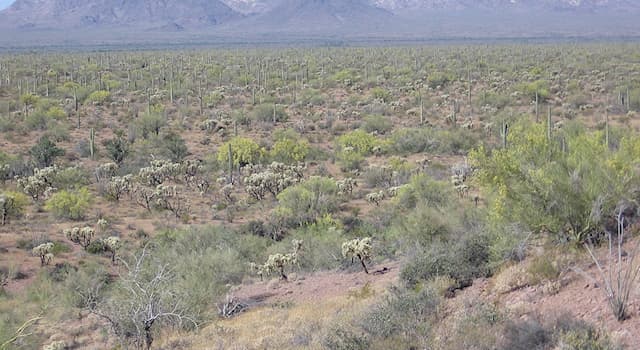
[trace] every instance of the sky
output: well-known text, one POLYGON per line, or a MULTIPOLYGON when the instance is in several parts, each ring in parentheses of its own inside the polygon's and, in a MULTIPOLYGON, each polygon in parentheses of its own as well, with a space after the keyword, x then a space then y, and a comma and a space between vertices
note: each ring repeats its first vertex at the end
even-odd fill
POLYGON ((5 8, 9 6, 10 4, 14 2, 14 0, 0 0, 0 10, 5 8))

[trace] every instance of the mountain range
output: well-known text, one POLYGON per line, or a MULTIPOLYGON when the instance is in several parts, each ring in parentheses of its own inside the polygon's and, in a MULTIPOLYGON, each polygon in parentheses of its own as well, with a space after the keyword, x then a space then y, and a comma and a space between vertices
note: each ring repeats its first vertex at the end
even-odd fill
POLYGON ((264 37, 274 34, 353 37, 391 37, 414 38, 560 36, 613 36, 640 35, 640 25, 636 19, 640 14, 640 1, 636 0, 16 0, 12 5, 0 12, 0 28, 7 33, 14 32, 22 34, 32 32, 44 33, 60 31, 80 30, 104 33, 116 30, 121 33, 142 31, 158 33, 167 32, 193 32, 220 37, 264 37))

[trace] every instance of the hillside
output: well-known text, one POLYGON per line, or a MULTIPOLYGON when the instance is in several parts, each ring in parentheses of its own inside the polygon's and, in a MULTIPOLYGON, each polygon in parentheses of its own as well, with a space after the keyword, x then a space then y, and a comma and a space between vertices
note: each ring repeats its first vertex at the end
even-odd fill
POLYGON ((5 27, 9 26, 21 28, 49 28, 53 29, 68 28, 89 28, 123 26, 135 28, 149 28, 167 25, 190 26, 214 26, 241 16, 223 3, 216 0, 188 0, 184 1, 174 0, 163 1, 151 0, 135 0, 131 1, 103 0, 19 0, 0 13, 0 21, 5 27))
POLYGON ((365 35, 369 32, 384 33, 393 31, 394 15, 389 12, 371 5, 365 0, 284 0, 271 9, 239 23, 237 27, 250 28, 258 32, 312 33, 321 34, 349 33, 365 35))
POLYGON ((627 0, 587 0, 583 1, 555 0, 359 0, 340 1, 336 0, 200 0, 178 1, 140 0, 121 2, 114 0, 18 0, 10 7, 0 12, 0 26, 8 35, 0 37, 0 46, 7 46, 77 44, 84 45, 133 43, 137 44, 182 43, 214 44, 246 42, 287 42, 310 39, 316 42, 326 39, 349 40, 373 39, 378 40, 487 39, 498 38, 604 38, 638 36, 640 32, 636 17, 640 14, 640 3, 627 0), (145 30, 145 35, 137 35, 138 30, 145 30), (83 29, 79 31, 64 30, 69 28, 83 29))

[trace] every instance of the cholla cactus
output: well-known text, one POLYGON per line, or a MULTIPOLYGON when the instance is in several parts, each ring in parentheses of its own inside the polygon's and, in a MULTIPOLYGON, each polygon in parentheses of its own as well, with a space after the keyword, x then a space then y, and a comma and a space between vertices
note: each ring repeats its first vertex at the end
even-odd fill
POLYGON ((32 249, 32 254, 36 256, 40 257, 41 262, 41 266, 47 265, 52 261, 54 256, 52 252, 54 245, 52 242, 47 242, 49 243, 44 243, 32 249))
POLYGON ((283 280, 287 280, 288 279, 284 272, 284 268, 288 265, 293 265, 298 263, 298 254, 302 248, 303 242, 302 240, 292 240, 293 248, 293 252, 285 254, 278 253, 269 256, 265 264, 261 265, 251 264, 253 270, 256 270, 258 275, 260 276, 262 280, 264 274, 270 274, 274 272, 278 272, 283 280))
POLYGON ((372 240, 369 236, 364 238, 356 239, 342 243, 342 253, 343 257, 347 258, 351 258, 353 264, 353 260, 356 256, 358 258, 366 274, 370 273, 369 272, 365 262, 366 261, 371 259, 372 251, 372 240))
POLYGON ((232 195, 234 188, 235 187, 231 184, 226 184, 228 185, 224 185, 220 190, 220 193, 223 199, 227 204, 231 204, 235 201, 232 195))
POLYGON ((391 187, 387 190, 387 194, 392 198, 396 197, 400 192, 402 189, 408 187, 408 185, 407 184, 403 184, 405 185, 391 187))
POLYGON ((99 218, 96 224, 96 225, 101 232, 105 232, 109 225, 109 224, 107 220, 103 218, 99 218))
POLYGON ((304 166, 298 165, 288 165, 281 163, 273 162, 263 171, 260 171, 260 167, 256 166, 250 166, 246 167, 252 174, 244 178, 245 189, 249 195, 258 200, 264 199, 267 193, 271 193, 275 197, 286 188, 299 183, 303 177, 304 166))
POLYGON ((179 163, 175 163, 165 160, 152 160, 149 167, 140 168, 138 175, 139 181, 145 185, 154 186, 162 184, 167 180, 173 178, 175 179, 181 172, 181 166, 179 163))
POLYGON ((109 163, 102 164, 97 167, 96 168, 94 173, 96 178, 97 182, 105 181, 110 179, 115 176, 118 166, 116 163, 111 162, 109 163))
POLYGON ((65 229, 63 232, 66 238, 75 243, 81 245, 85 251, 91 243, 95 235, 95 230, 92 228, 87 226, 82 228, 74 227, 70 229, 65 229))
POLYGON ((18 185, 23 191, 27 195, 31 196, 33 200, 37 201, 48 193, 55 191, 52 185, 52 177, 56 175, 58 171, 57 165, 52 166, 40 169, 34 169, 34 175, 17 179, 18 185))
POLYGON ((134 196, 136 203, 148 210, 150 213, 153 204, 154 204, 156 197, 156 193, 155 189, 149 188, 145 186, 139 185, 135 185, 132 192, 134 196))
POLYGON ((357 187, 357 181, 352 178, 346 178, 336 182, 338 189, 340 195, 346 195, 351 196, 355 187, 357 187))
POLYGON ((459 196, 462 198, 467 195, 469 190, 469 186, 464 183, 465 179, 463 175, 458 174, 454 174, 451 178, 452 183, 459 196))
POLYGON ((381 191, 377 192, 371 193, 366 196, 366 200, 371 204, 376 204, 374 205, 379 206, 380 202, 385 199, 385 195, 384 191, 381 191))
POLYGON ((66 343, 63 341, 55 341, 47 345, 42 348, 44 350, 62 350, 66 349, 66 343))
POLYGON ((10 180, 13 176, 11 166, 8 164, 0 164, 0 182, 4 183, 5 181, 10 180))
POLYGON ((103 240, 103 242, 105 246, 105 250, 112 253, 111 257, 112 263, 116 264, 115 263, 115 260, 117 252, 121 247, 122 246, 122 242, 120 238, 115 236, 111 236, 103 240))
POLYGON ((106 187, 106 192, 109 197, 116 201, 119 201, 125 193, 131 193, 132 189, 132 181, 133 175, 129 174, 122 177, 112 177, 108 183, 106 187))
POLYGON ((158 185, 154 193, 155 203, 154 203, 157 208, 171 211, 175 216, 177 218, 181 218, 189 212, 189 206, 187 200, 181 196, 179 194, 176 186, 158 185))

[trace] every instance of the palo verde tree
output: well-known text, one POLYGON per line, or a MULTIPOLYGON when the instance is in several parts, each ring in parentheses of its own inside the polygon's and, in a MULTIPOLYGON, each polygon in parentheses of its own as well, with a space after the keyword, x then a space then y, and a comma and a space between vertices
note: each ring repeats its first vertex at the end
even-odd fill
POLYGON ((607 146, 605 134, 600 131, 588 131, 578 126, 566 126, 562 132, 550 134, 543 124, 520 123, 512 126, 509 135, 509 147, 490 150, 481 147, 470 154, 471 163, 477 170, 474 175, 489 201, 489 220, 494 223, 521 223, 538 232, 549 232, 562 240, 583 243, 589 236, 602 232, 606 222, 604 213, 611 213, 617 204, 631 194, 640 182, 640 177, 634 168, 640 161, 640 139, 631 135, 624 135, 617 140, 615 148, 607 146))

